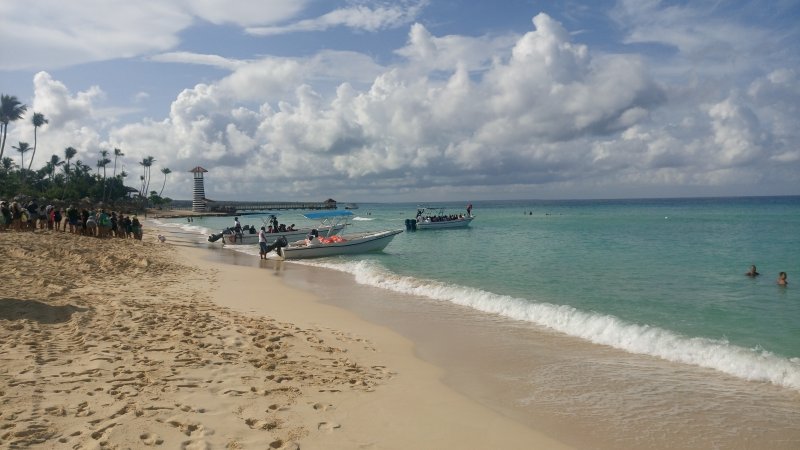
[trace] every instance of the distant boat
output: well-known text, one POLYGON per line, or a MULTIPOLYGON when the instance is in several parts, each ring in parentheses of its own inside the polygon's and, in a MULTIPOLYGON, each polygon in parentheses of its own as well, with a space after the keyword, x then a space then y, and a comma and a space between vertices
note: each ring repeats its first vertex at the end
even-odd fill
POLYGON ((359 206, 357 204, 353 203, 350 203, 345 205, 345 209, 350 210, 360 209, 359 208, 359 206))
POLYGON ((475 217, 471 214, 465 216, 463 213, 455 214, 448 214, 444 208, 419 208, 415 219, 409 219, 406 226, 411 229, 427 230, 436 229, 467 228, 475 217))

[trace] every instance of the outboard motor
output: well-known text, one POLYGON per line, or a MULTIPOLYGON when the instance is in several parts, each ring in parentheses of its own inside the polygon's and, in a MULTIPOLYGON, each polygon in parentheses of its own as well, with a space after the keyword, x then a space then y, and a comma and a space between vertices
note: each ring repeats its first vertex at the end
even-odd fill
POLYGON ((212 242, 212 243, 217 241, 223 237, 223 233, 221 232, 219 233, 213 234, 208 237, 208 242, 212 242))

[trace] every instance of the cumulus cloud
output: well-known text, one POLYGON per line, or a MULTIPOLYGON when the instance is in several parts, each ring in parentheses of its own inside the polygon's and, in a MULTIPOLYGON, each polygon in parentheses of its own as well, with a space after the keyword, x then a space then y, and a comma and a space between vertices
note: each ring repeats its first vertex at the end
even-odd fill
POLYGON ((323 196, 388 200, 481 196, 497 198, 500 191, 515 196, 564 196, 622 192, 644 195, 668 192, 673 185, 705 187, 797 182, 800 165, 796 122, 800 83, 795 69, 774 68, 739 89, 715 79, 672 84, 654 79, 651 63, 639 55, 603 53, 573 39, 574 35, 547 14, 537 14, 528 33, 511 36, 437 36, 421 24, 411 25, 406 43, 394 53, 402 59, 386 67, 358 52, 324 51, 304 57, 269 57, 239 61, 194 54, 164 54, 158 60, 210 64, 230 71, 225 76, 184 89, 175 97, 165 118, 122 125, 101 121, 102 92, 98 87, 74 94, 45 72, 36 75, 36 108, 54 119, 51 131, 85 130, 71 138, 89 152, 118 147, 126 152, 125 163, 133 169, 144 156, 153 155, 159 167, 170 167, 174 173, 165 195, 175 198, 190 198, 190 176, 183 171, 199 164, 209 169, 207 195, 212 198, 318 199, 323 196))
POLYGON ((61 129, 73 127, 77 124, 84 123, 93 117, 94 111, 93 105, 99 100, 103 99, 105 94, 98 86, 93 86, 86 90, 73 95, 63 83, 55 80, 47 72, 39 72, 34 77, 34 97, 33 108, 37 111, 46 111, 53 129, 61 129))
MULTIPOLYGON (((310 84, 322 78, 318 69, 331 64, 315 64, 323 54, 307 59, 267 58, 235 68, 232 74, 212 84, 203 84, 183 91, 172 104, 167 135, 156 139, 167 143, 181 160, 200 160, 209 165, 235 167, 243 171, 242 182, 264 178, 253 161, 268 163, 270 176, 283 185, 301 177, 312 191, 344 178, 379 184, 386 178, 433 185, 467 184, 501 175, 506 182, 526 182, 553 179, 552 171, 579 166, 588 149, 559 152, 556 144, 589 136, 604 136, 648 120, 648 111, 663 102, 662 94, 636 56, 591 57, 588 47, 570 42, 570 35, 559 23, 542 13, 533 18, 534 30, 509 42, 507 38, 434 37, 419 23, 411 28, 408 43, 399 53, 408 59, 396 67, 382 68, 365 60, 364 65, 375 78, 362 90, 349 83, 340 84, 332 97, 321 94, 310 84), (241 104, 261 98, 259 106, 246 108, 241 104), (450 54, 448 61, 434 64, 444 53, 450 54), (421 67, 437 77, 419 76, 421 67), (497 50, 505 45, 505 56, 496 58, 497 50), (304 79, 308 82, 288 91, 304 79)), ((131 140, 142 128, 126 127, 126 139, 131 140)), ((350 74, 329 73, 330 79, 348 79, 350 74)), ((358 61, 352 54, 343 59, 358 61)))
POLYGON ((395 51, 396 53, 406 58, 410 64, 410 68, 424 72, 440 70, 447 71, 453 70, 461 66, 470 70, 486 69, 497 54, 503 54, 514 45, 518 37, 512 35, 475 37, 454 35, 439 37, 433 36, 421 23, 414 23, 411 28, 407 45, 395 51))
POLYGON ((340 83, 342 79, 352 83, 368 84, 385 69, 367 56, 359 53, 340 51, 323 51, 306 58, 268 57, 238 65, 233 72, 216 83, 223 94, 239 101, 256 101, 265 102, 285 99, 294 93, 298 85, 311 82, 320 83, 340 83))

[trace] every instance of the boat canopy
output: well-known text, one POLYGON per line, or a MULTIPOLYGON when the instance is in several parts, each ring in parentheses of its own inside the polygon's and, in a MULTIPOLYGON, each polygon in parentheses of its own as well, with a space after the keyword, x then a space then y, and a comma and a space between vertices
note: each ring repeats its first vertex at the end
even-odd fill
POLYGON ((329 218, 336 217, 347 217, 355 215, 349 211, 329 210, 331 211, 324 211, 314 212, 303 214, 303 216, 309 219, 316 220, 329 218))

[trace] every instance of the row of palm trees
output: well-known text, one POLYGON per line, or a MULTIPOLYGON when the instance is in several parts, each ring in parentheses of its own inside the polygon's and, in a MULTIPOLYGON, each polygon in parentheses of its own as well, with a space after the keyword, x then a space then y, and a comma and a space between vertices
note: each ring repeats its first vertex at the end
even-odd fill
POLYGON ((151 155, 146 157, 138 164, 142 166, 141 185, 139 189, 127 188, 123 182, 128 175, 124 169, 117 175, 117 161, 125 155, 119 147, 113 149, 113 173, 111 178, 107 178, 107 166, 112 163, 111 154, 108 150, 101 150, 96 166, 98 169, 97 174, 91 174, 91 168, 78 159, 74 164, 70 164, 79 152, 73 146, 64 149, 64 159, 55 154, 39 170, 31 170, 38 142, 38 129, 50 122, 42 113, 34 112, 31 118, 34 129, 34 144, 32 148, 26 141, 10 147, 20 153, 20 166, 16 165, 10 157, 4 155, 9 124, 22 119, 27 111, 27 106, 21 103, 16 97, 3 94, 0 98, 0 198, 14 197, 19 194, 66 199, 77 199, 88 197, 93 201, 115 201, 128 199, 130 193, 136 192, 141 199, 148 199, 158 204, 166 200, 161 197, 171 170, 166 167, 161 169, 164 178, 161 189, 158 193, 149 190, 151 177, 151 169, 155 160, 151 155), (27 167, 25 165, 25 153, 32 152, 27 167), (56 173, 59 166, 63 173, 56 173))

